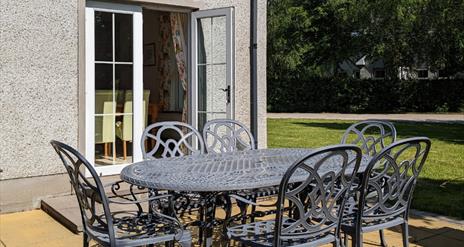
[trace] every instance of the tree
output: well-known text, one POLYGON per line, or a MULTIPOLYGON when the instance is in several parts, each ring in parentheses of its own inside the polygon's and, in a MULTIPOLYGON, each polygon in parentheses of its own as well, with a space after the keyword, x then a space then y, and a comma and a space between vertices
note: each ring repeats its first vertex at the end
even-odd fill
POLYGON ((301 79, 317 76, 332 76, 336 75, 340 63, 366 54, 372 59, 383 58, 388 75, 393 78, 397 76, 399 67, 405 67, 414 68, 425 63, 435 70, 445 67, 452 73, 464 70, 464 1, 459 0, 297 0, 268 0, 268 51, 269 77, 270 81, 284 81, 288 79, 301 79))

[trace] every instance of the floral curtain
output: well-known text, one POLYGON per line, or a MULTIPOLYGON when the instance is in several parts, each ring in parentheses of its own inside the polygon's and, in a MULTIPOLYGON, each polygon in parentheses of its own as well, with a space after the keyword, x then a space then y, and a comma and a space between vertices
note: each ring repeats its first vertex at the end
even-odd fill
POLYGON ((159 63, 158 70, 160 77, 160 92, 159 90, 160 98, 160 109, 164 111, 169 109, 171 80, 170 75, 170 58, 169 54, 172 47, 171 40, 172 42, 171 34, 169 16, 168 14, 161 14, 159 18, 160 24, 160 37, 161 35, 159 52, 157 54, 158 59, 159 63))
POLYGON ((186 56, 185 51, 186 45, 185 38, 185 26, 187 15, 180 13, 168 13, 160 15, 160 31, 161 39, 160 50, 158 55, 160 63, 158 67, 160 78, 160 109, 167 110, 175 107, 170 105, 178 92, 173 92, 172 83, 180 83, 183 97, 181 102, 182 106, 182 121, 187 123, 188 105, 188 99, 187 95, 188 85, 186 71, 186 56), (174 56, 176 61, 172 61, 174 56))
POLYGON ((187 122, 187 95, 188 85, 186 71, 186 61, 185 46, 186 48, 185 39, 185 35, 183 23, 185 23, 185 19, 186 15, 179 13, 170 13, 170 22, 172 42, 174 47, 174 51, 176 59, 177 69, 179 82, 181 83, 183 93, 182 122, 187 122))

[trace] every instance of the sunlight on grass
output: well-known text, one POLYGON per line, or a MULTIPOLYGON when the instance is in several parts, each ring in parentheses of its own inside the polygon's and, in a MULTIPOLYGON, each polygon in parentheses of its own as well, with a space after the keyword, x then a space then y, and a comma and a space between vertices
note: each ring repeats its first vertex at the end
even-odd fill
MULTIPOLYGON (((456 124, 405 122, 393 122, 398 132, 398 139, 402 139, 417 136, 426 136, 432 140, 432 147, 427 161, 421 174, 416 188, 412 208, 457 217, 464 219, 464 174, 464 124, 456 124)), ((268 144, 269 148, 286 147, 305 147, 312 148, 335 144, 339 143, 345 129, 356 121, 326 120, 286 119, 268 119, 268 144)))

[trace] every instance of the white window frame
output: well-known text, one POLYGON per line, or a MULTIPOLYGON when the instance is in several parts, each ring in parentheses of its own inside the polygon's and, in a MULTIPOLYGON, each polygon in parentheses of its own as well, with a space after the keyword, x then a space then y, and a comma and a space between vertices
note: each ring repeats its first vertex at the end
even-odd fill
MULTIPOLYGON (((103 175, 110 175, 119 174, 122 169, 130 163, 95 167, 95 71, 95 52, 94 17, 95 11, 109 12, 114 13, 129 14, 133 15, 133 60, 132 64, 133 68, 133 155, 133 162, 142 161, 142 155, 140 144, 143 129, 143 34, 143 27, 142 8, 138 6, 101 2, 87 1, 85 13, 85 51, 86 65, 85 69, 86 73, 85 78, 85 148, 84 152, 85 156, 94 166, 98 174, 103 175)), ((87 170, 85 175, 89 176, 90 174, 87 170)))
POLYGON ((190 44, 191 55, 190 59, 191 91, 190 95, 191 117, 191 125, 198 129, 198 75, 197 71, 198 67, 198 29, 197 20, 203 18, 225 16, 226 18, 226 64, 227 62, 226 71, 226 82, 229 87, 230 85, 230 102, 227 108, 227 117, 231 119, 235 118, 234 108, 235 104, 235 87, 234 83, 235 69, 235 51, 234 42, 235 38, 234 33, 234 7, 227 7, 225 8, 211 9, 196 11, 191 13, 190 34, 190 44))

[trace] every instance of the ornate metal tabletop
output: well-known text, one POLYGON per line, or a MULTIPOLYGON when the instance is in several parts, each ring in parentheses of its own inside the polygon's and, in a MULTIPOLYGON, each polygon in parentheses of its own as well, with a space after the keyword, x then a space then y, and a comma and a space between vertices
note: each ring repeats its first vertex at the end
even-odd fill
MULTIPOLYGON (((227 191, 233 191, 262 188, 279 185, 284 174, 291 165, 297 160, 309 154, 312 150, 310 149, 281 149, 264 149, 243 151, 217 154, 205 154, 143 161, 135 163, 124 168, 121 173, 121 178, 126 182, 147 188, 178 191, 206 192, 227 191)), ((369 156, 365 156, 362 160, 359 172, 363 172, 370 158, 369 156)), ((334 168, 327 167, 323 172, 327 172, 334 171, 335 167, 340 167, 334 165, 334 168)), ((301 180, 305 178, 303 174, 301 180)), ((294 178, 298 180, 298 175, 294 178)), ((346 170, 347 173, 351 171, 346 170)))

